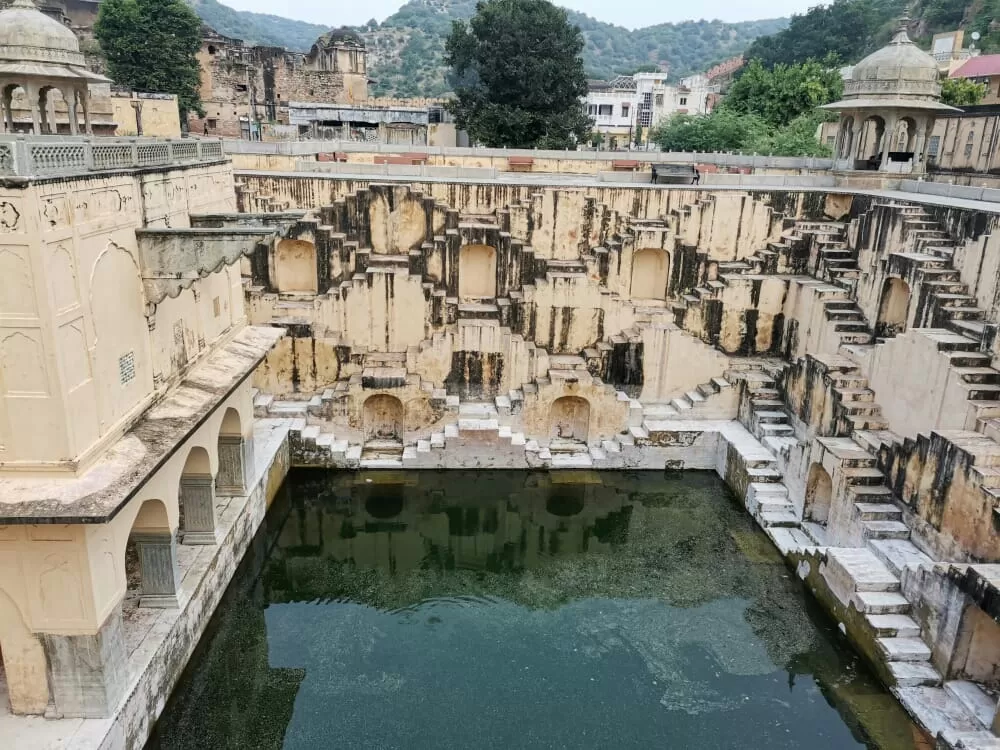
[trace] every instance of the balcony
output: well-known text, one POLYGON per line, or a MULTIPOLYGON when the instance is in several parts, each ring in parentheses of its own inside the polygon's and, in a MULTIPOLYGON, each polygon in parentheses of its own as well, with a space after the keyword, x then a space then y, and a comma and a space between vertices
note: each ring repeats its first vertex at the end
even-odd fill
POLYGON ((212 139, 97 138, 61 136, 0 135, 0 177, 13 177, 31 178, 74 175, 135 169, 158 168, 217 162, 225 159, 221 141, 212 139))

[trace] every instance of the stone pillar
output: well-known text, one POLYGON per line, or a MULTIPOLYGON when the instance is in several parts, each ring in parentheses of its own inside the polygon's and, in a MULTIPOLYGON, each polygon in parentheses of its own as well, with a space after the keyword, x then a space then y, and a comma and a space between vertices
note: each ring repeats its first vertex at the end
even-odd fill
POLYGON ((88 98, 88 93, 81 93, 81 101, 83 109, 85 126, 85 131, 87 135, 93 135, 92 125, 90 116, 88 98))
POLYGON ((40 95, 37 89, 33 86, 26 86, 25 91, 31 108, 32 126, 32 133, 37 135, 42 133, 42 125, 40 109, 39 105, 40 95))
POLYGON ((178 596, 180 577, 177 563, 175 541, 173 536, 165 531, 147 532, 136 531, 131 534, 131 539, 136 543, 141 573, 141 585, 139 607, 174 608, 179 606, 178 596))
POLYGON ((889 172, 889 152, 895 149, 895 140, 896 132, 899 122, 898 117, 894 116, 885 122, 881 146, 881 163, 878 171, 885 172, 889 172))
POLYGON ((117 607, 96 634, 67 636, 47 634, 43 636, 48 663, 54 713, 61 717, 102 718, 111 716, 123 696, 127 678, 127 650, 123 635, 121 607, 117 607))
POLYGON ((63 92, 67 105, 69 125, 71 135, 78 135, 79 131, 77 103, 77 93, 75 89, 70 89, 63 92))
POLYGON ((180 501, 184 516, 183 528, 181 529, 182 543, 190 545, 195 544, 201 545, 216 544, 215 494, 213 477, 208 474, 188 474, 182 476, 180 482, 180 501))
POLYGON ((219 469, 216 478, 216 493, 221 496, 242 496, 246 494, 247 472, 246 450, 245 443, 253 441, 246 441, 241 435, 221 435, 218 442, 219 458, 219 469))
POLYGON ((14 133, 14 125, 12 103, 12 91, 8 90, 3 93, 2 98, 2 107, 0 107, 0 112, 2 112, 3 122, 6 132, 10 133, 14 133))

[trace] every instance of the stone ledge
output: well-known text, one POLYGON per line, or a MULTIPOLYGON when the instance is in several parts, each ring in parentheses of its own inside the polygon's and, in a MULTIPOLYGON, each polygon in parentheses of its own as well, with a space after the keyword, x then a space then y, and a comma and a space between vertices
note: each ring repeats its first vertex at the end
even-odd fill
POLYGON ((0 524, 82 523, 98 524, 110 521, 176 450, 253 371, 284 333, 281 328, 251 327, 242 331, 232 340, 190 371, 183 381, 159 403, 150 408, 131 430, 109 449, 104 457, 81 477, 67 480, 40 479, 16 477, 0 478, 0 524))

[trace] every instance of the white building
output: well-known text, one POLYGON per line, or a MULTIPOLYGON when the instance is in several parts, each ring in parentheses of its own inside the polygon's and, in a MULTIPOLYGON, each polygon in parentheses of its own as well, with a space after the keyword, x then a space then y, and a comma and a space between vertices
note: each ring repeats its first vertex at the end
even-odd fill
POLYGON ((667 84, 665 73, 638 73, 631 76, 619 76, 610 82, 592 81, 585 103, 586 111, 593 121, 595 130, 605 135, 604 147, 612 149, 626 148, 635 141, 637 129, 641 129, 641 139, 645 141, 650 130, 666 118, 678 113, 707 114, 711 109, 711 103, 720 88, 710 84, 706 76, 698 75, 685 78, 676 86, 667 84))

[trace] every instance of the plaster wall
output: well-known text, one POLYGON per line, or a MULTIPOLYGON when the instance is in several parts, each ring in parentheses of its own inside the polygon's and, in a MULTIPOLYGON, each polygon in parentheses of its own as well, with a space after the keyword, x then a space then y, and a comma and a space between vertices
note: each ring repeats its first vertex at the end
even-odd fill
MULTIPOLYGON (((169 346, 149 333, 156 330, 156 311, 148 303, 141 276, 135 230, 147 223, 187 222, 188 211, 232 208, 232 195, 210 189, 216 182, 225 186, 229 172, 227 164, 154 174, 124 174, 33 183, 25 187, 0 187, 0 275, 17 283, 5 284, 0 296, 0 445, 7 447, 3 470, 51 471, 79 468, 93 458, 98 441, 116 434, 143 409, 155 391, 157 378, 167 381, 172 370, 156 364, 157 352, 169 346)), ((193 345, 218 337, 231 321, 233 278, 226 273, 226 283, 207 282, 208 300, 225 297, 227 314, 205 316, 203 325, 193 308, 187 315, 193 345)))

